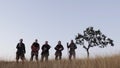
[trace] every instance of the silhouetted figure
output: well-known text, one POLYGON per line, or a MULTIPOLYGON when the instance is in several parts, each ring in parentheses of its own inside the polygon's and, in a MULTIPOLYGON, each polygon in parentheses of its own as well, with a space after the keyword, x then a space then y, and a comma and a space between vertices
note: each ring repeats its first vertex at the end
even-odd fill
POLYGON ((64 49, 63 44, 62 46, 61 41, 58 41, 58 43, 54 49, 56 50, 55 55, 55 60, 59 60, 57 59, 61 60, 62 58, 62 52, 64 49))
POLYGON ((76 57, 75 49, 77 49, 77 47, 73 40, 72 39, 70 44, 67 44, 67 48, 69 49, 69 59, 70 61, 73 55, 74 60, 76 57))
POLYGON ((18 60, 21 59, 24 63, 25 57, 25 55, 24 55, 26 52, 25 48, 25 44, 23 43, 23 39, 20 39, 20 42, 17 44, 16 49, 17 49, 16 56, 16 62, 20 61, 18 60))
POLYGON ((33 61, 33 57, 35 56, 36 61, 38 61, 38 57, 40 46, 37 39, 36 39, 34 43, 32 44, 31 48, 32 52, 31 50, 31 56, 30 60, 33 61))
POLYGON ((42 47, 41 49, 42 49, 41 57, 41 61, 45 60, 44 59, 44 57, 46 62, 48 60, 49 52, 50 47, 51 48, 49 44, 48 45, 48 41, 45 41, 45 43, 42 47))

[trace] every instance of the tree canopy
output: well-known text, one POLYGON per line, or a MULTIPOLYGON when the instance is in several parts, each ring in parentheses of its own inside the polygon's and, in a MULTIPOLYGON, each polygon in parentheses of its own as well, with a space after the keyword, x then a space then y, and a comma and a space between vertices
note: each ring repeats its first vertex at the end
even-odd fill
POLYGON ((96 30, 92 27, 87 27, 89 28, 85 28, 87 29, 83 31, 83 34, 77 33, 79 34, 75 37, 76 43, 77 44, 78 44, 82 45, 85 50, 86 48, 87 54, 88 58, 89 56, 89 49, 92 47, 99 46, 97 47, 103 48, 107 46, 108 45, 114 46, 113 41, 113 40, 104 35, 99 29, 97 30, 96 30), (88 44, 86 47, 85 42, 89 43, 88 44))

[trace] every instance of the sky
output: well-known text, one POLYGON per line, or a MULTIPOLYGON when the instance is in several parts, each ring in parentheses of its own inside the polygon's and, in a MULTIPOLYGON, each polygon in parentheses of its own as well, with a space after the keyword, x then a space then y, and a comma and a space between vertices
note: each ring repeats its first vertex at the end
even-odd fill
MULTIPOLYGON (((82 34, 84 30, 88 27, 93 26, 96 30, 99 29, 103 32, 102 33, 114 40, 114 42, 115 46, 113 47, 109 46, 103 49, 96 47, 90 49, 90 55, 91 57, 100 56, 110 56, 116 54, 120 54, 120 48, 119 44, 120 40, 119 37, 120 33, 119 28, 120 30, 120 4, 120 0, 0 0, 0 60, 15 60, 16 52, 16 46, 19 41, 20 38, 23 38, 26 48, 26 54, 27 59, 29 59, 31 50, 30 48, 35 39, 37 39, 41 47, 45 42, 47 40, 51 46, 50 53, 50 58, 54 60, 54 55, 55 51, 54 48, 59 40, 61 40, 64 47, 65 48, 63 52, 63 57, 66 58, 68 57, 68 52, 66 46, 66 42, 70 42, 70 40, 74 39, 76 34, 80 33, 82 34)), ((76 51, 77 58, 85 58, 86 56, 86 51, 79 45, 76 46, 78 47, 76 51)), ((41 49, 39 53, 39 59, 40 57, 41 49)))

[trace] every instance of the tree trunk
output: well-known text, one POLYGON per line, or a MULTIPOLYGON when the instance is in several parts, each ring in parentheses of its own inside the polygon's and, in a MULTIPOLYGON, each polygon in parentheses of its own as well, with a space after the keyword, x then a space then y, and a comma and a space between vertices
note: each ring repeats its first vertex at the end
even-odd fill
POLYGON ((86 49, 87 53, 87 58, 89 58, 89 49, 86 49))

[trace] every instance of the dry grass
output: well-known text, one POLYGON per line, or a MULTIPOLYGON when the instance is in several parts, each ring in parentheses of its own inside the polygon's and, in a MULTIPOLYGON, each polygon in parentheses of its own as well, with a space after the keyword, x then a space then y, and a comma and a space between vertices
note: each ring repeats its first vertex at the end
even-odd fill
POLYGON ((71 61, 67 60, 57 61, 52 60, 47 62, 37 62, 39 63, 35 62, 25 62, 24 64, 20 63, 10 62, 1 61, 0 64, 0 68, 120 68, 120 56, 114 56, 112 57, 103 57, 105 58, 100 57, 93 59, 80 59, 71 61))

